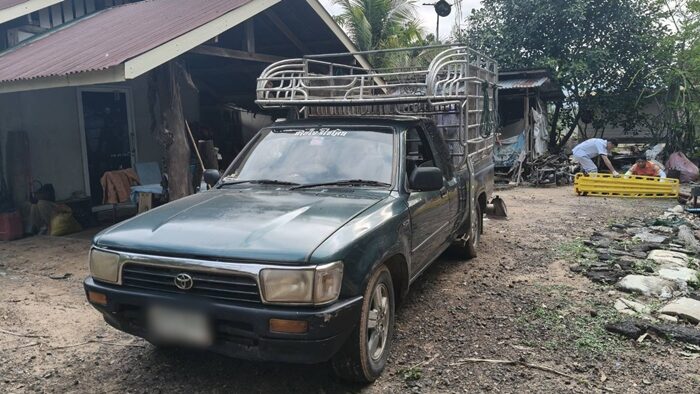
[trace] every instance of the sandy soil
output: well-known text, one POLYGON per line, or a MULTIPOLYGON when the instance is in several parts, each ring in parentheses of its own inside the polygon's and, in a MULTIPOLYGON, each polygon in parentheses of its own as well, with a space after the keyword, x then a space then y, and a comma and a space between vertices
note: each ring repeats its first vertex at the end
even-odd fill
POLYGON ((274 392, 332 393, 337 392, 597 392, 696 392, 700 386, 700 359, 682 358, 683 345, 652 338, 640 344, 604 332, 603 324, 616 317, 611 305, 618 294, 609 287, 601 287, 568 270, 571 241, 631 215, 657 215, 675 202, 576 197, 568 188, 519 188, 498 193, 507 201, 511 219, 503 221, 488 220, 478 259, 463 261, 447 252, 413 285, 409 298, 398 310, 396 339, 387 371, 375 384, 367 387, 351 386, 334 379, 327 365, 311 366, 255 363, 230 359, 216 355, 182 350, 159 350, 143 341, 110 328, 85 301, 81 281, 87 275, 86 260, 90 233, 71 238, 36 237, 0 244, 0 392, 274 392), (518 360, 558 370, 565 376, 525 366, 470 362, 468 358, 518 360), (66 279, 51 279, 69 274, 66 279))

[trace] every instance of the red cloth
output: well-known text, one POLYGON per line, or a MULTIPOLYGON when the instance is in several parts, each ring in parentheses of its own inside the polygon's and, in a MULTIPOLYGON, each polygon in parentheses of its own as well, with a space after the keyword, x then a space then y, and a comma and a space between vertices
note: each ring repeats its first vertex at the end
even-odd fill
POLYGON ((681 152, 675 152, 671 154, 666 164, 666 170, 676 170, 680 171, 680 181, 685 183, 692 182, 697 180, 700 172, 697 166, 692 162, 681 152))

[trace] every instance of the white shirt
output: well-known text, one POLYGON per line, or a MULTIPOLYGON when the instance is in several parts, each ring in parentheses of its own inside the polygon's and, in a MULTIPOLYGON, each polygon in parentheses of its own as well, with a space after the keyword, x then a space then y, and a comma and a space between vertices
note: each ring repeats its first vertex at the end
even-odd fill
POLYGON ((608 143, 606 140, 597 138, 592 138, 582 142, 573 148, 572 152, 574 156, 579 157, 584 157, 592 159, 600 155, 608 155, 607 144, 608 143))

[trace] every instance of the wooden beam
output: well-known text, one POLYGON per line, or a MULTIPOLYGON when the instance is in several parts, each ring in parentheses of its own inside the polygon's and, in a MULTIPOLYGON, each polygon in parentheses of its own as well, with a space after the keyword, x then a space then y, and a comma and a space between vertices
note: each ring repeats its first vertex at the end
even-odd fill
POLYGON ((239 61, 230 60, 229 64, 213 67, 199 67, 190 69, 190 74, 198 76, 207 76, 232 75, 236 74, 247 73, 259 75, 266 66, 267 65, 255 62, 239 61))
POLYGON ((222 97, 221 96, 221 101, 225 103, 234 103, 244 101, 254 101, 256 98, 255 93, 237 93, 235 94, 229 94, 222 97))
POLYGON ((254 24, 253 19, 249 19, 244 23, 245 31, 245 47, 249 53, 256 53, 255 44, 254 24))
POLYGON ((234 59, 260 62, 267 63, 272 63, 285 59, 282 57, 266 54, 250 53, 243 51, 207 45, 201 45, 190 50, 191 53, 234 59))
POLYGON ((291 30, 276 14, 272 9, 268 9, 265 14, 270 20, 277 28, 281 32, 304 54, 310 54, 311 52, 307 46, 300 40, 298 38, 291 30))
MULTIPOLYGON (((258 43, 257 47, 257 51, 270 53, 289 49, 289 42, 284 43, 278 43, 262 45, 258 43)), ((318 48, 325 48, 329 47, 338 49, 337 48, 339 41, 337 40, 323 40, 321 41, 306 41, 306 45, 317 49, 316 52, 319 52, 318 48)))
POLYGON ((48 31, 49 29, 34 25, 24 25, 17 28, 17 29, 21 31, 33 34, 42 34, 48 31))

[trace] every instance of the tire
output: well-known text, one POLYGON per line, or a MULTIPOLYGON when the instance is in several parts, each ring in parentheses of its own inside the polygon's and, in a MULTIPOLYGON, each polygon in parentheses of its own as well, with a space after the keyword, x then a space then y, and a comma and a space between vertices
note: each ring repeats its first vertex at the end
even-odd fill
POLYGON ((466 257, 470 259, 477 257, 477 251, 478 245, 483 228, 483 215, 481 206, 482 205, 475 201, 476 205, 475 212, 476 219, 472 221, 469 237, 464 248, 466 253, 466 257))
POLYGON ((395 313, 395 296, 390 272, 386 266, 381 266, 371 276, 365 289, 361 312, 360 321, 348 340, 332 360, 332 364, 335 374, 341 379, 353 382, 370 383, 376 380, 381 374, 385 367, 393 340, 395 313), (374 324, 374 328, 368 327, 374 324))

